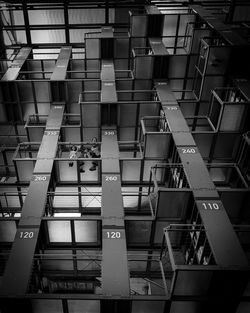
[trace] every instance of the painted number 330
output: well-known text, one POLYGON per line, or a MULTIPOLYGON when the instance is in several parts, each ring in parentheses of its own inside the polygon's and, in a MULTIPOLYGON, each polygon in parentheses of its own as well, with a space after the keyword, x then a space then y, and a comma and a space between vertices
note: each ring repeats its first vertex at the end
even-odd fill
POLYGON ((116 133, 113 131, 106 131, 105 130, 104 135, 112 136, 116 133))

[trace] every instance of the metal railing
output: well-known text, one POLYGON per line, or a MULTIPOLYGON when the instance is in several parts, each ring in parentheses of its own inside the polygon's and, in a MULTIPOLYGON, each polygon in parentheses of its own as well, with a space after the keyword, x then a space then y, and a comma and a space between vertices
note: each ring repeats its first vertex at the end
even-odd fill
MULTIPOLYGON (((83 218, 87 214, 93 215, 93 217, 101 214, 102 198, 102 194, 101 187, 82 187, 83 191, 80 192, 52 191, 47 192, 46 202, 44 216, 50 219, 61 217, 66 218, 76 217, 83 218), (100 191, 96 191, 96 189, 100 189, 100 191)), ((11 218, 20 217, 22 212, 22 208, 28 192, 19 191, 11 192, 0 192, 0 217, 5 218, 11 218)), ((134 192, 130 191, 122 191, 123 204, 126 215, 135 214, 138 208, 138 202, 143 199, 146 200, 148 196, 147 192, 138 191, 134 192)), ((146 211, 150 212, 149 204, 145 208, 145 200, 144 202, 144 214, 146 209, 146 211)))
POLYGON ((171 263, 172 268, 175 269, 179 265, 191 266, 196 265, 200 266, 215 265, 215 260, 209 243, 207 238, 206 231, 202 224, 171 224, 166 228, 164 230, 164 234, 162 246, 161 259, 167 256, 169 256, 171 263))
POLYGON ((158 256, 154 256, 147 254, 128 254, 128 260, 130 280, 130 294, 133 295, 146 296, 165 295, 169 295, 169 277, 166 277, 164 271, 167 267, 166 262, 164 265, 158 256))
POLYGON ((34 255, 32 271, 28 291, 30 293, 40 293, 44 294, 57 293, 80 293, 101 294, 101 262, 102 258, 101 253, 95 254, 90 254, 83 250, 77 250, 76 254, 71 253, 67 254, 53 254, 49 253, 43 254, 36 254, 34 255), (62 271, 64 273, 63 277, 54 274, 62 271))

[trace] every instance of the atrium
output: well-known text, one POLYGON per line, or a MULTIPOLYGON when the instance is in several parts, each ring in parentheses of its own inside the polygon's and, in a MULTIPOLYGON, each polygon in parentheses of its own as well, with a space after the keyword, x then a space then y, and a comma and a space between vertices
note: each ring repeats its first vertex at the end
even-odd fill
POLYGON ((222 1, 200 0, 153 1, 148 0, 58 1, 0 0, 0 81, 0 313, 238 313, 250 313, 250 2, 241 0, 222 1))

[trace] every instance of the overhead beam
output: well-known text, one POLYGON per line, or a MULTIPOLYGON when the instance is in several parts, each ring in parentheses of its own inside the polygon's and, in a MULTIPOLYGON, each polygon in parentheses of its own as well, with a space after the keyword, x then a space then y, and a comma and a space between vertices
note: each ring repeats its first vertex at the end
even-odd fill
POLYGON ((23 295, 27 292, 33 267, 33 261, 38 239, 40 226, 44 212, 47 199, 47 193, 51 175, 54 160, 57 150, 57 143, 59 139, 59 130, 63 119, 64 105, 52 105, 50 110, 43 138, 38 152, 37 159, 28 191, 22 209, 22 213, 8 261, 4 273, 2 283, 0 290, 0 294, 10 296, 23 295), (55 128, 51 129, 53 124, 55 128))
POLYGON ((72 51, 72 47, 62 47, 59 54, 54 70, 50 78, 51 81, 56 81, 65 80, 66 78, 67 70, 69 63, 72 51))
POLYGON ((16 80, 24 64, 28 58, 32 50, 32 48, 28 47, 24 47, 23 49, 22 47, 13 61, 11 65, 3 76, 1 80, 2 81, 12 81, 16 80))
POLYGON ((155 85, 158 96, 162 103, 163 109, 173 136, 175 144, 188 181, 193 193, 196 204, 204 225, 211 248, 217 264, 221 266, 247 266, 248 262, 237 236, 234 230, 214 184, 213 184, 206 166, 202 158, 178 104, 171 89, 166 81, 156 81, 155 85), (219 209, 214 210, 208 209, 208 203, 215 203, 219 209), (176 126, 176 120, 178 126, 176 126))
MULTIPOLYGON (((121 185, 121 180, 119 160, 119 150, 116 125, 102 126, 102 147, 101 151, 102 163, 102 245, 102 289, 104 295, 124 296, 128 297, 130 293, 129 280, 129 276, 125 230, 124 213, 121 185)), ((116 102, 117 98, 114 77, 114 66, 113 61, 103 60, 101 73, 102 83, 101 100, 104 105, 112 102, 116 102)), ((106 303, 102 303, 102 310, 110 305, 106 303)))

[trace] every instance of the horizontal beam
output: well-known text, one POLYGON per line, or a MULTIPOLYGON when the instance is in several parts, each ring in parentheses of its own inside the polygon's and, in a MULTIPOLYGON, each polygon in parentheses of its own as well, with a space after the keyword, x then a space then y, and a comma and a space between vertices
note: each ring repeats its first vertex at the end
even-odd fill
POLYGON ((154 55, 158 55, 162 56, 165 55, 169 55, 169 54, 166 48, 163 43, 161 38, 149 38, 149 44, 152 50, 153 54, 154 55))
POLYGON ((101 102, 104 103, 115 103, 118 101, 116 91, 115 81, 102 81, 101 86, 101 102))
POLYGON ((57 143, 59 139, 59 133, 60 125, 62 122, 64 109, 64 105, 56 106, 52 106, 48 118, 43 138, 37 155, 37 159, 33 174, 22 209, 22 215, 20 219, 14 242, 11 250, 10 255, 3 277, 0 293, 6 295, 16 295, 25 294, 27 291, 33 267, 33 262, 39 231, 47 200, 47 195, 53 164, 53 159, 55 158, 57 149, 57 143), (55 124, 55 130, 51 130, 53 120, 55 124))
POLYGON ((113 154, 111 161, 118 172, 116 173, 107 173, 110 168, 109 163, 104 163, 102 167, 103 172, 106 172, 102 176, 102 249, 103 253, 102 268, 102 288, 104 294, 108 294, 124 296, 128 296, 130 292, 129 287, 129 277, 127 255, 127 249, 125 231, 124 216, 123 201, 121 193, 121 183, 119 163, 118 143, 117 138, 116 129, 102 130, 102 156, 107 159, 113 154), (108 148, 104 147, 107 143, 108 148))
POLYGON ((16 80, 18 76, 21 69, 28 58, 32 50, 32 48, 28 47, 23 47, 25 48, 21 48, 19 52, 4 75, 1 80, 2 81, 11 81, 16 80))
POLYGON ((112 38, 114 37, 113 28, 110 26, 103 26, 101 29, 101 38, 112 38))
POLYGON ((217 264, 223 266, 247 266, 248 262, 235 232, 230 221, 226 211, 220 199, 216 188, 211 179, 207 168, 193 139, 192 135, 188 130, 188 126, 183 116, 173 93, 165 81, 156 81, 155 86, 159 99, 162 101, 166 118, 170 127, 174 129, 173 137, 180 159, 182 165, 194 197, 198 211, 202 219, 207 236, 217 264), (184 125, 179 129, 175 125, 176 120, 179 126, 184 125), (219 203, 215 210, 212 206, 219 203))
POLYGON ((62 47, 59 54, 55 67, 50 79, 52 81, 58 81, 66 79, 67 70, 68 66, 72 51, 72 47, 62 47))
MULTIPOLYGON (((101 153, 102 161, 102 205, 101 209, 102 223, 102 290, 104 295, 116 295, 128 297, 130 293, 129 278, 129 273, 127 255, 127 245, 126 240, 123 201, 122 195, 119 159, 119 150, 116 125, 102 126, 102 149, 101 153)), ((101 70, 102 84, 101 99, 102 103, 109 103, 117 101, 117 96, 114 75, 114 62, 104 59, 102 62, 102 72, 101 70)))
POLYGON ((102 60, 101 67, 101 80, 104 81, 110 81, 108 80, 114 81, 115 79, 115 75, 114 64, 112 60, 108 59, 104 60, 102 60))

